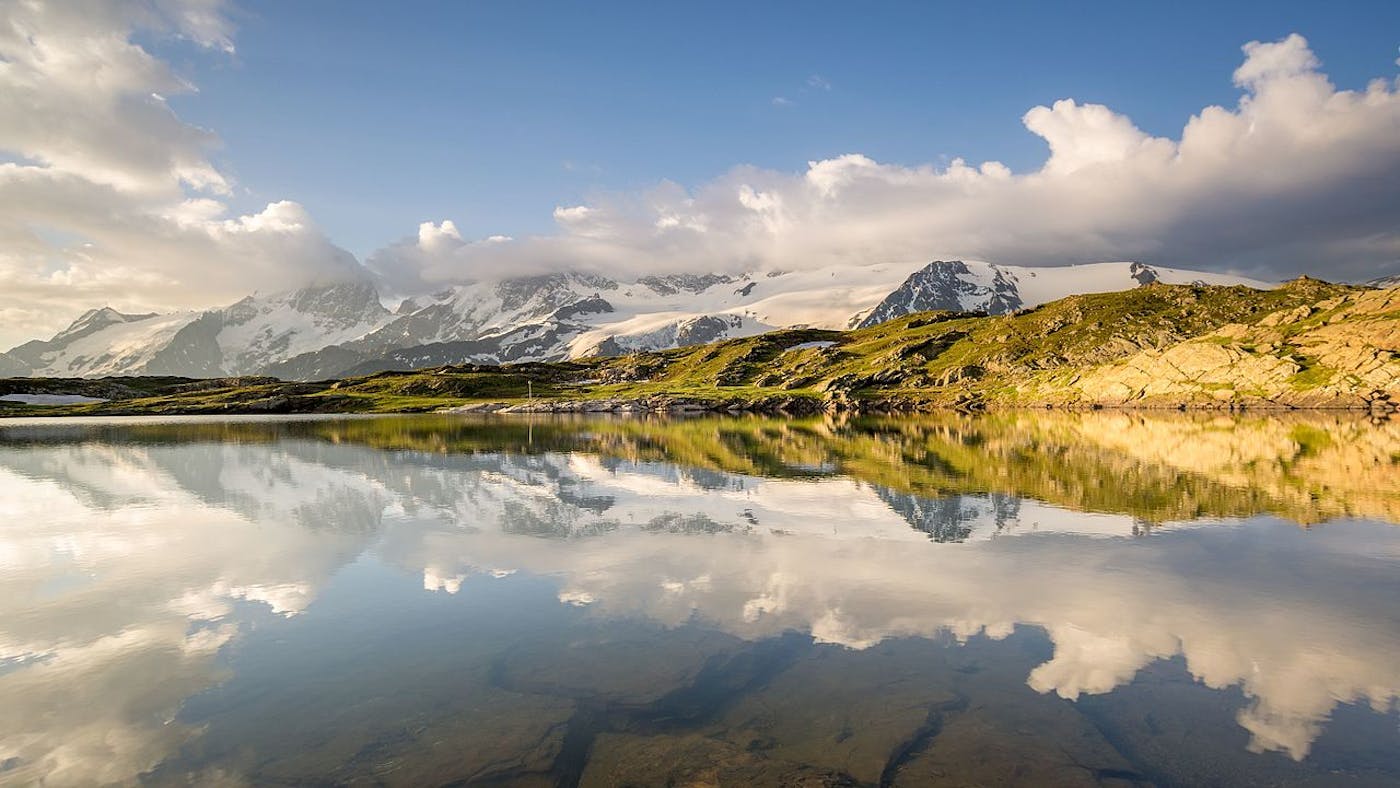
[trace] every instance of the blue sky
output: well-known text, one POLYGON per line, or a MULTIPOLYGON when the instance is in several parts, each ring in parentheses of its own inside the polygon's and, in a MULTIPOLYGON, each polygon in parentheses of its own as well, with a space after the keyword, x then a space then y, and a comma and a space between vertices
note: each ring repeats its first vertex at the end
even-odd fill
POLYGON ((451 285, 530 273, 588 271, 620 276, 685 272, 750 272, 954 258, 1033 266, 1123 260, 1279 281, 1301 273, 1358 282, 1400 270, 1400 2, 1145 3, 661 2, 361 2, 237 0, 106 0, 94 3, 0 3, 0 340, 50 334, 96 303, 136 312, 200 309, 341 277, 369 278, 390 297, 434 292, 451 285))
POLYGON ((812 160, 853 152, 895 164, 944 163, 949 156, 999 160, 1021 173, 1045 161, 1046 143, 1023 128, 1019 118, 1031 107, 1068 97, 1109 106, 1151 134, 1177 138, 1187 117, 1209 104, 1233 105, 1240 92, 1229 80, 1244 42, 1302 33, 1339 88, 1362 88, 1367 79, 1394 73, 1400 34, 1398 2, 1142 3, 969 3, 517 2, 243 2, 229 13, 236 28, 236 55, 216 57, 158 39, 148 45, 201 90, 171 102, 184 120, 215 130, 224 142, 213 160, 241 186, 232 207, 246 212, 287 196, 303 204, 333 240, 360 256, 412 232, 422 220, 452 219, 465 237, 548 232, 554 206, 580 203, 602 191, 635 192, 666 178, 692 188, 741 163, 795 173, 812 160))

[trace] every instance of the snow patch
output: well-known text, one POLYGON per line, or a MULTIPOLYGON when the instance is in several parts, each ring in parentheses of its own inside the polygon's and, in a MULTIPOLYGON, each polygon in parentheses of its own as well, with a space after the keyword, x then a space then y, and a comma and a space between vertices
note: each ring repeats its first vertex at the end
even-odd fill
POLYGON ((80 395, 50 394, 9 394, 0 396, 0 402, 12 402, 33 405, 51 406, 107 402, 107 399, 80 395))
POLYGON ((798 344, 787 348, 782 352, 790 352, 811 349, 823 349, 836 345, 835 341, 813 341, 798 344))

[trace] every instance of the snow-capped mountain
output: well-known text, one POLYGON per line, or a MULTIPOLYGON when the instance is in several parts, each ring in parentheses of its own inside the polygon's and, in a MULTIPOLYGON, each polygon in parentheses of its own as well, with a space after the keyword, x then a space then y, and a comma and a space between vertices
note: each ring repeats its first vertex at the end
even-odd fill
POLYGON ((1244 285, 1261 289, 1270 288, 1272 284, 1231 275, 1150 266, 1134 262, 1111 262, 1040 268, 997 265, 983 262, 935 261, 917 271, 869 313, 861 316, 857 325, 867 327, 915 312, 936 310, 1006 314, 1076 294, 1121 291, 1156 282, 1168 284, 1187 284, 1244 285))
POLYGON ((184 312, 166 315, 152 314, 125 314, 107 307, 87 311, 68 327, 47 341, 33 340, 10 350, 8 355, 24 364, 32 375, 50 377, 78 377, 143 373, 162 374, 152 367, 162 353, 186 327, 198 318, 198 313, 184 312))
POLYGON ((30 367, 18 359, 6 353, 0 353, 0 377, 18 377, 27 376, 30 371, 30 367))
POLYGON ((1364 283, 1367 286, 1383 289, 1388 288, 1400 287, 1400 274, 1385 276, 1370 280, 1364 283))
POLYGON ((290 379, 309 379, 456 363, 500 363, 555 360, 599 354, 619 354, 692 345, 798 325, 846 329, 854 313, 872 308, 919 265, 880 264, 806 271, 732 275, 725 274, 646 276, 630 281, 585 274, 555 274, 456 286, 433 295, 406 300, 385 326, 358 339, 293 358, 269 368, 267 373, 290 379))
POLYGON ((326 284, 266 297, 250 296, 224 309, 166 314, 125 314, 108 307, 91 310, 48 341, 34 340, 12 349, 5 356, 21 365, 26 375, 52 377, 96 377, 110 375, 177 375, 199 377, 252 374, 291 356, 357 338, 383 325, 391 316, 369 282, 326 284))
POLYGON ((384 307, 373 286, 366 282, 325 285, 282 294, 249 297, 224 309, 163 315, 127 315, 108 308, 91 311, 49 341, 32 341, 0 355, 0 375, 85 376, 156 374, 207 377, 264 373, 287 379, 316 379, 446 364, 552 361, 598 354, 613 355, 693 345, 796 326, 839 329, 871 325, 912 312, 937 309, 1005 313, 1078 293, 1124 290, 1152 282, 1271 285, 1233 276, 1155 267, 1126 262, 1036 268, 938 260, 932 263, 884 264, 741 274, 684 274, 618 279, 583 273, 562 273, 465 284, 406 300, 392 313, 384 307))

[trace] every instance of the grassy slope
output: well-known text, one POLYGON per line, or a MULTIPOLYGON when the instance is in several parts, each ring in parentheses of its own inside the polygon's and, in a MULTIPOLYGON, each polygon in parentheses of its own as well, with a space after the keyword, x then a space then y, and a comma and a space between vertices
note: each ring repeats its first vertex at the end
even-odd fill
MULTIPOLYGON (((1268 292, 1236 287, 1154 285, 1124 292, 1073 296, 1015 316, 973 316, 951 313, 921 313, 858 331, 788 330, 701 346, 616 358, 594 358, 572 362, 394 372, 321 383, 287 383, 261 379, 169 384, 101 404, 55 408, 8 406, 0 413, 45 415, 270 412, 422 412, 479 402, 522 402, 530 389, 538 400, 650 400, 657 403, 684 401, 720 408, 812 410, 826 402, 881 407, 916 408, 964 404, 1021 405, 1046 401, 1045 392, 1060 389, 1082 371, 1125 358, 1146 349, 1161 349, 1194 337, 1206 337, 1227 324, 1248 326, 1277 311, 1300 308, 1357 290, 1305 279, 1268 292), (812 341, 835 342, 830 348, 787 349, 812 341)), ((1312 366, 1294 382, 1301 387, 1330 381, 1330 371, 1312 366)))

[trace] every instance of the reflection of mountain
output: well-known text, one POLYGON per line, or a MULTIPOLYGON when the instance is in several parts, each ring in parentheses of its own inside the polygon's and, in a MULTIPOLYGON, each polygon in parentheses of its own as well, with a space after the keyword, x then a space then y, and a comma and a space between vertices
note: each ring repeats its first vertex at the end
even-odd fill
POLYGON ((1136 533, 1137 517, 1160 520, 1279 511, 1306 522, 1347 513, 1394 517, 1395 427, 1345 421, 1212 420, 1137 416, 1008 414, 992 417, 854 421, 687 421, 475 422, 442 418, 33 427, 0 430, 0 678, 0 761, 16 756, 26 769, 67 768, 68 782, 133 779, 196 733, 169 721, 182 698, 218 682, 215 655, 244 622, 299 614, 315 601, 333 575, 366 556, 421 576, 425 588, 457 593, 466 577, 522 571, 554 579, 561 601, 672 624, 698 619, 741 638, 762 638, 795 629, 858 650, 900 636, 1006 634, 1020 624, 1044 629, 1055 655, 1029 675, 1031 687, 1069 697, 1111 691, 1157 660, 1182 656, 1191 675, 1213 688, 1239 686, 1249 701, 1239 718, 1257 746, 1302 756, 1339 700, 1391 708, 1399 691, 1399 531, 1334 522, 1317 535, 1276 524, 1159 529, 1150 540, 1084 538, 1136 533), (62 706, 51 687, 91 700, 90 707, 45 718, 37 710, 62 706), (116 680, 129 691, 103 693, 116 680))
MULTIPOLYGON (((245 443, 297 438, 317 443, 360 444, 407 454, 426 453, 437 463, 457 462, 450 457, 505 450, 528 454, 578 450, 599 455, 604 465, 624 461, 657 463, 651 472, 684 477, 703 489, 724 489, 733 475, 809 479, 840 475, 897 493, 928 499, 959 495, 999 494, 1037 500, 1074 510, 1126 514, 1148 523, 1272 513, 1305 525, 1348 515, 1400 521, 1400 419, 1374 423, 1348 413, 1269 416, 1101 412, 1010 412, 973 416, 948 413, 895 418, 817 419, 711 418, 673 421, 648 419, 476 419, 448 416, 282 422, 181 422, 122 428, 121 441, 230 440, 245 443)), ((6 427, 0 440, 12 445, 47 440, 56 434, 102 440, 113 428, 70 422, 43 437, 23 427, 6 427)))
POLYGON ((991 525, 998 534, 1016 521, 1020 510, 1020 499, 1002 494, 994 494, 983 497, 965 496, 931 499, 880 489, 880 497, 915 528, 928 534, 931 540, 937 542, 963 542, 973 535, 972 523, 989 516, 991 525))

